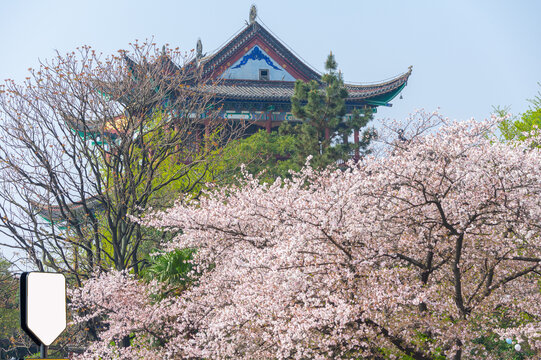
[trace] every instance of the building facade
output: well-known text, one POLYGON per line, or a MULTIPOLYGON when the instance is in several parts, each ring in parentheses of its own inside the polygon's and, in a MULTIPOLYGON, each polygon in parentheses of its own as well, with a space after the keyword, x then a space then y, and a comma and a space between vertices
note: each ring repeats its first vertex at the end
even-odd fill
MULTIPOLYGON (((251 6, 250 19, 245 28, 236 35, 225 45, 217 51, 207 56, 203 56, 201 43, 198 42, 196 58, 193 65, 199 67, 204 77, 215 81, 213 85, 200 90, 214 93, 222 108, 220 116, 229 120, 243 120, 269 131, 277 127, 284 121, 297 121, 291 112, 290 100, 293 95, 295 82, 299 80, 307 82, 314 80, 321 83, 321 75, 302 61, 256 20, 257 16, 255 7, 251 6)), ((360 85, 345 83, 349 96, 346 101, 347 111, 349 115, 355 109, 363 110, 368 107, 375 111, 380 106, 391 106, 391 102, 407 84, 412 71, 411 65, 407 71, 387 81, 369 85, 360 85)))

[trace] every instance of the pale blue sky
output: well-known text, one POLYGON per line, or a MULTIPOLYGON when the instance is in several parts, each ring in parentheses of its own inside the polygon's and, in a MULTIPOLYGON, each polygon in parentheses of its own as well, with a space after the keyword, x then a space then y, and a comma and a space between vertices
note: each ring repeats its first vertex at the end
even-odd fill
POLYGON ((537 82, 541 81, 541 27, 539 23, 541 1, 497 1, 436 0, 382 1, 267 1, 261 0, 217 1, 101 1, 52 0, 48 1, 0 1, 0 79, 13 78, 20 81, 25 77, 28 67, 37 67, 38 59, 53 58, 55 49, 63 53, 86 43, 107 54, 129 47, 127 43, 152 37, 159 44, 168 43, 186 50, 193 49, 198 38, 202 39, 205 52, 211 52, 244 26, 251 4, 256 3, 261 21, 282 40, 317 70, 322 71, 325 57, 332 50, 348 82, 370 82, 382 80, 406 71, 409 65, 413 65, 413 73, 400 101, 395 98, 393 108, 379 108, 378 117, 402 118, 419 107, 433 111, 439 106, 443 114, 453 119, 482 118, 489 116, 492 105, 511 105, 514 112, 522 112, 528 108, 527 98, 532 98, 539 89, 537 82))

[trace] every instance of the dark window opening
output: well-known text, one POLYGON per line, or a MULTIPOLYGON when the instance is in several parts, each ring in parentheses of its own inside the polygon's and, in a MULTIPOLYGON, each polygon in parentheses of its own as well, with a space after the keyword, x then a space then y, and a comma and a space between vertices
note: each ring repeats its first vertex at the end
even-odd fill
POLYGON ((259 80, 269 80, 269 70, 267 69, 260 69, 259 72, 259 80))

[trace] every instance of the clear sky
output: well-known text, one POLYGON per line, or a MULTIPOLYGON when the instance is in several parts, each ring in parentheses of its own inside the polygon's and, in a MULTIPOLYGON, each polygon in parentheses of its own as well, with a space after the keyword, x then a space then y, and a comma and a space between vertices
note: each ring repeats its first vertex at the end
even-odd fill
POLYGON ((541 79, 541 28, 539 24, 541 1, 466 0, 350 1, 288 0, 182 1, 96 0, 90 1, 56 0, 0 1, 0 79, 11 78, 20 81, 25 77, 29 67, 37 67, 39 59, 53 58, 56 50, 64 53, 86 44, 106 54, 128 48, 130 42, 153 37, 155 42, 187 50, 193 49, 198 38, 202 39, 204 52, 212 52, 244 26, 252 3, 257 4, 259 20, 315 69, 322 72, 326 55, 332 50, 347 82, 373 82, 383 80, 406 71, 409 65, 413 65, 413 73, 401 99, 396 98, 392 108, 380 108, 377 117, 403 118, 416 109, 423 108, 431 112, 439 106, 442 114, 453 119, 482 118, 489 116, 493 105, 510 105, 515 114, 528 108, 527 98, 531 98, 541 89, 537 84, 541 79))

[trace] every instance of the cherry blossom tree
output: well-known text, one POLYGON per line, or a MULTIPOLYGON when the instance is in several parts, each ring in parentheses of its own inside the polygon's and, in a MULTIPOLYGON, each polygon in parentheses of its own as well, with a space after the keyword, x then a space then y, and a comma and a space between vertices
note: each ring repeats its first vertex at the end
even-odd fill
POLYGON ((21 85, 9 79, 0 88, 0 232, 12 240, 0 244, 25 254, 33 267, 42 271, 48 269, 62 272, 79 281, 97 269, 130 269, 136 272, 145 264, 146 254, 156 243, 153 234, 145 234, 139 224, 129 221, 127 215, 139 215, 149 206, 163 209, 171 205, 171 194, 186 193, 197 194, 203 183, 215 180, 217 169, 223 170, 221 148, 241 135, 243 128, 223 123, 217 116, 212 82, 201 77, 199 71, 192 66, 193 58, 189 53, 148 42, 136 42, 127 50, 119 50, 117 54, 106 56, 86 46, 44 62, 35 70, 30 69, 29 76, 21 85))
POLYGON ((145 224, 161 230, 183 230, 173 241, 163 245, 166 250, 195 248, 190 285, 165 297, 156 297, 160 284, 142 282, 125 273, 110 273, 90 280, 72 295, 74 309, 92 309, 81 321, 100 315, 108 326, 99 334, 102 341, 92 344, 82 358, 156 359, 213 358, 279 359, 402 358, 424 359, 499 358, 485 342, 510 338, 520 344, 522 353, 541 351, 541 275, 541 202, 541 149, 530 145, 532 141, 501 143, 490 135, 498 119, 451 123, 437 114, 420 114, 415 128, 396 123, 386 126, 397 135, 385 156, 369 157, 345 170, 316 172, 308 166, 290 180, 277 180, 272 184, 262 184, 247 174, 242 187, 216 188, 197 201, 180 199, 172 209, 147 216, 145 224), (131 346, 123 348, 115 345, 122 337, 131 336, 131 346))

